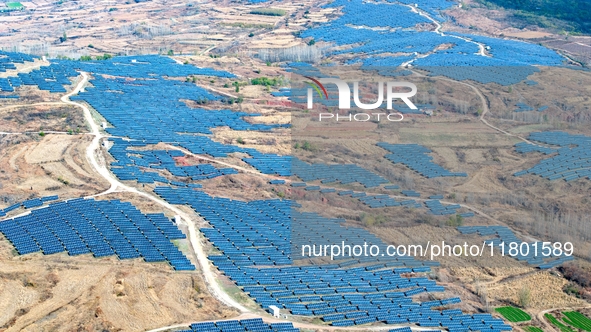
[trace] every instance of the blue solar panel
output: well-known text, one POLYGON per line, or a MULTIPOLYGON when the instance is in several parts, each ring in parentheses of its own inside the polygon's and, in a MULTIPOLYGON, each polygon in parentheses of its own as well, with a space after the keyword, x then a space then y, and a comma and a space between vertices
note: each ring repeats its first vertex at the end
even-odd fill
MULTIPOLYGON (((154 191, 170 203, 189 205, 211 224, 212 228, 200 228, 203 234, 221 254, 208 256, 215 266, 246 292, 254 301, 265 309, 272 305, 288 310, 294 315, 317 316, 335 326, 346 326, 368 324, 374 322, 401 323, 399 316, 384 315, 394 308, 404 314, 414 312, 412 308, 419 308, 437 318, 438 326, 444 325, 456 312, 445 314, 431 307, 451 306, 459 302, 459 298, 449 298, 432 302, 414 302, 412 296, 426 292, 441 292, 445 289, 426 277, 402 277, 406 273, 427 273, 431 269, 410 257, 396 257, 383 261, 374 259, 371 263, 358 260, 344 259, 338 264, 293 266, 301 245, 310 241, 319 241, 321 235, 327 240, 345 239, 349 244, 358 240, 385 245, 374 235, 362 229, 342 227, 344 220, 324 218, 316 214, 296 211, 290 201, 277 199, 246 202, 210 196, 205 193, 187 188, 157 187, 154 191), (328 234, 335 234, 335 239, 326 238, 328 234)), ((404 316, 404 322, 418 323, 421 316, 404 316)))
POLYGON ((489 236, 493 235, 499 237, 484 241, 487 245, 492 244, 496 250, 503 250, 506 256, 512 257, 520 261, 524 261, 529 264, 537 267, 541 269, 546 269, 561 265, 566 262, 574 259, 574 256, 567 256, 565 252, 556 257, 551 251, 549 256, 543 256, 542 246, 543 242, 533 242, 529 243, 521 240, 514 234, 512 230, 504 226, 460 226, 457 230, 464 234, 478 234, 482 236, 489 236), (515 243, 519 249, 516 255, 510 253, 511 243, 515 243), (523 243, 527 247, 522 247, 523 243), (504 243, 504 249, 501 247, 504 243))
POLYGON ((418 24, 431 22, 399 3, 413 6, 417 4, 420 10, 426 11, 439 22, 445 21, 445 17, 440 14, 440 10, 453 6, 454 2, 442 0, 428 0, 417 2, 413 0, 406 0, 391 4, 356 1, 338 0, 326 5, 330 7, 339 7, 342 16, 327 23, 316 26, 301 33, 301 37, 324 41, 339 46, 333 53, 364 54, 363 59, 354 58, 351 63, 361 62, 364 68, 394 68, 411 61, 413 66, 429 71, 433 76, 440 75, 459 80, 469 79, 483 83, 493 82, 507 86, 524 80, 531 74, 540 70, 532 65, 561 66, 564 59, 555 52, 540 45, 512 40, 491 38, 477 35, 449 33, 445 35, 413 28, 418 24), (477 43, 486 44, 488 56, 478 55, 479 47, 477 43), (392 30, 370 29, 377 26, 381 27, 390 26, 392 30), (439 45, 454 45, 435 51, 439 45), (397 52, 399 56, 391 56, 397 52))
POLYGON ((116 255, 121 259, 142 257, 146 262, 167 262, 176 270, 194 270, 195 268, 170 240, 185 237, 169 219, 160 214, 144 215, 131 204, 118 201, 96 201, 92 199, 77 199, 53 203, 46 207, 32 210, 30 214, 0 221, 0 230, 13 245, 20 255, 40 251, 47 255, 67 251, 70 256, 91 253, 96 257, 116 255))
POLYGON ((385 158, 395 163, 401 163, 422 175, 428 178, 445 177, 466 177, 467 173, 457 173, 451 172, 436 164, 431 160, 434 158, 428 155, 432 151, 418 144, 392 144, 381 142, 377 144, 377 145, 393 153, 385 156, 385 158))
POLYGON ((521 153, 540 152, 546 155, 551 155, 550 157, 541 161, 530 169, 524 170, 514 173, 514 176, 522 176, 528 174, 533 174, 541 176, 549 180, 556 180, 561 179, 568 182, 591 177, 591 154, 589 150, 591 146, 591 137, 583 135, 574 135, 563 132, 556 131, 554 132, 541 132, 531 133, 528 138, 532 141, 540 142, 552 146, 550 147, 523 143, 519 143, 515 145, 517 151, 521 153))

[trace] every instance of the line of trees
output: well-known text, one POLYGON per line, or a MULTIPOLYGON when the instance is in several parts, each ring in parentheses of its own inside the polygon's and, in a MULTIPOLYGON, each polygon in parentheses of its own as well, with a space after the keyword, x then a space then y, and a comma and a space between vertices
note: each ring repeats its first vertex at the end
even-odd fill
POLYGON ((591 2, 587 0, 480 0, 480 2, 486 5, 494 5, 516 10, 515 16, 526 21, 528 23, 544 27, 554 27, 552 26, 546 26, 550 23, 546 18, 555 18, 570 23, 574 31, 585 33, 591 33, 591 22, 588 17, 591 17, 591 2))
POLYGON ((323 50, 319 47, 315 45, 310 46, 306 45, 299 46, 294 46, 289 48, 273 49, 259 49, 257 55, 262 61, 279 62, 285 61, 306 62, 314 63, 320 61, 323 55, 323 50))
POLYGON ((140 38, 150 39, 154 37, 169 35, 174 33, 170 26, 161 25, 155 26, 151 26, 143 24, 131 23, 131 24, 120 27, 116 33, 120 36, 125 36, 134 35, 140 38))

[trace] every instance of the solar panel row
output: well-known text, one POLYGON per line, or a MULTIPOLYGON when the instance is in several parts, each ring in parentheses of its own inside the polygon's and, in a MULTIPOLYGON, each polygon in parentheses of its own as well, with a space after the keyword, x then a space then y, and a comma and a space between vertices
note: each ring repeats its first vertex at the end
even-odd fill
POLYGON ((432 151, 418 144, 392 144, 381 142, 376 145, 392 153, 385 156, 385 158, 395 163, 401 163, 422 175, 428 178, 445 177, 466 177, 467 173, 451 172, 436 164, 432 161, 433 157, 427 154, 432 152, 432 151))
POLYGON ((496 250, 503 250, 505 256, 510 256, 520 261, 524 261, 530 265, 536 266, 541 269, 547 269, 560 265, 575 258, 572 256, 567 256, 564 252, 557 257, 552 251, 546 257, 541 249, 543 246, 543 242, 533 242, 529 243, 521 240, 514 234, 512 230, 504 226, 461 226, 457 229, 464 234, 478 234, 482 236, 489 236, 494 235, 499 237, 491 239, 485 241, 487 245, 492 244, 496 250), (511 243, 515 243, 517 250, 514 252, 510 251, 511 247, 511 243))
POLYGON ((170 219, 161 214, 144 215, 131 204, 116 200, 106 201, 97 201, 93 199, 75 199, 66 201, 52 203, 45 207, 32 210, 30 214, 0 221, 0 231, 12 243, 19 254, 27 254, 40 251, 46 255, 67 251, 70 256, 91 253, 96 257, 116 255, 119 259, 142 258, 148 262, 167 262, 176 270, 194 270, 195 268, 170 240, 186 238, 170 219))
POLYGON ((551 156, 546 159, 541 160, 538 164, 529 169, 514 173, 514 176, 520 176, 528 174, 535 174, 550 180, 554 180, 561 179, 567 182, 573 181, 584 178, 591 179, 591 137, 583 135, 575 135, 564 132, 556 131, 551 132, 541 132, 531 133, 528 139, 552 146, 549 147, 520 144, 515 145, 517 151, 523 153, 537 151, 551 156))
MULTIPOLYGON (((418 303, 413 300, 414 295, 426 292, 441 292, 445 289, 421 274, 431 270, 423 264, 434 262, 419 262, 410 257, 405 256, 367 260, 357 259, 342 259, 327 265, 311 265, 293 266, 294 260, 304 244, 324 239, 327 243, 345 240, 352 244, 364 242, 385 245, 376 236, 362 229, 342 227, 343 219, 327 219, 313 213, 305 213, 294 210, 294 203, 286 200, 263 200, 247 202, 210 196, 202 192, 185 188, 157 187, 155 192, 172 204, 189 205, 211 224, 212 228, 200 228, 203 234, 221 254, 209 256, 214 265, 246 292, 265 309, 272 305, 288 310, 295 315, 318 316, 335 326, 361 325, 379 321, 390 323, 417 323, 427 326, 444 326, 458 324, 467 329, 478 330, 488 328, 498 321, 492 318, 464 317, 460 320, 458 310, 446 311, 436 310, 431 308, 450 306, 460 302, 459 297, 418 303), (410 278, 406 273, 415 273, 410 278)), ((506 325, 499 330, 510 330, 506 325)))
POLYGON ((268 324, 258 317, 254 319, 234 320, 211 322, 192 323, 188 331, 199 332, 240 332, 244 331, 263 332, 296 332, 301 331, 294 327, 292 323, 288 322, 274 323, 268 324))

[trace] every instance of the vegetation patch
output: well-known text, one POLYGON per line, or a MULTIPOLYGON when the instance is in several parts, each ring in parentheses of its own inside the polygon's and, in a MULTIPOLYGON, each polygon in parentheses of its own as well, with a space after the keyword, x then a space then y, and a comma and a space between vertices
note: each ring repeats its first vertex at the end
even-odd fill
POLYGON ((250 14, 260 15, 275 16, 284 16, 286 13, 286 11, 281 9, 273 8, 257 8, 259 9, 254 9, 250 11, 250 14))
POLYGON ((544 316, 549 322, 555 326, 560 329, 561 332, 574 332, 574 330, 560 322, 558 319, 551 314, 550 313, 546 313, 544 316))
POLYGON ((579 312, 575 311, 572 311, 568 312, 563 312, 564 317, 563 320, 570 325, 579 329, 581 329, 587 331, 591 331, 591 319, 590 319, 584 315, 579 312))
POLYGON ((549 22, 548 18, 558 19, 570 24, 574 32, 578 32, 587 33, 591 32, 591 23, 588 19, 591 15, 591 6, 589 6, 589 1, 561 0, 523 0, 519 1, 509 0, 479 0, 486 5, 494 5, 516 10, 515 16, 526 21, 527 23, 549 28, 555 27, 549 22))
POLYGON ((281 84, 283 79, 279 78, 257 77, 259 78, 254 78, 251 80, 251 84, 254 85, 272 86, 276 86, 281 84))
POLYGON ((25 7, 19 2, 7 2, 6 5, 7 8, 11 10, 17 10, 22 9, 25 7))
POLYGON ((510 306, 505 306, 507 307, 501 307, 494 309, 498 312, 506 319, 511 322, 522 322, 531 320, 531 316, 529 314, 522 310, 518 308, 510 306))

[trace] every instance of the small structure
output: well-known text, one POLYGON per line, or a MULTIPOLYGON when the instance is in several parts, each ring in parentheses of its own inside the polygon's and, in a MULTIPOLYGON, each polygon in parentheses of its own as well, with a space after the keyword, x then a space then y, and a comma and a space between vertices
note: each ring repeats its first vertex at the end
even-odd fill
POLYGON ((276 318, 280 318, 280 310, 277 306, 273 305, 270 305, 269 308, 270 309, 273 311, 273 316, 276 318))
POLYGON ((106 122, 102 122, 102 128, 105 129, 107 128, 107 123, 106 122))
POLYGON ((180 224, 181 220, 181 219, 180 215, 175 215, 174 218, 174 220, 177 225, 180 224))
POLYGON ((8 2, 0 4, 0 12, 4 12, 21 11, 25 10, 25 7, 19 2, 8 2))

